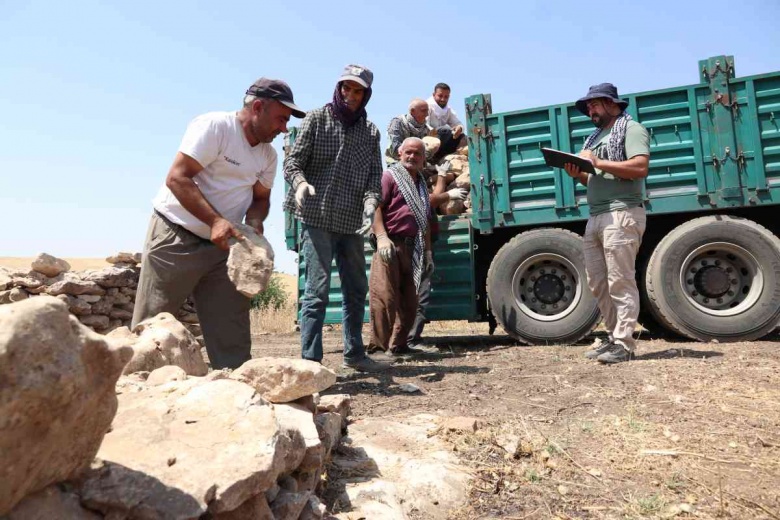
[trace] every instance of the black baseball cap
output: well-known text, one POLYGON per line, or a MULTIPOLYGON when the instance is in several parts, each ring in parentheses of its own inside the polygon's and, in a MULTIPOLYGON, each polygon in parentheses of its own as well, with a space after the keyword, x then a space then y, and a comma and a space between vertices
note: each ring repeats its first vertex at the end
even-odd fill
POLYGON ((256 81, 250 86, 246 92, 247 95, 252 95, 261 98, 267 98, 274 99, 292 110, 292 115, 298 118, 304 118, 306 113, 294 104, 293 94, 288 84, 283 81, 262 77, 256 81))

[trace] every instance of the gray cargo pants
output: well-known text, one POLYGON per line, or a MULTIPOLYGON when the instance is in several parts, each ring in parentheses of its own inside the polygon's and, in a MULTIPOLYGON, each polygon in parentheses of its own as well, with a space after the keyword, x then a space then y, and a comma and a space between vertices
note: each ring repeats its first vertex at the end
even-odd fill
POLYGON ((635 261, 646 226, 646 212, 641 206, 624 210, 617 210, 590 217, 587 224, 584 239, 585 268, 589 287, 596 298, 610 339, 622 345, 628 350, 633 352, 635 348, 634 332, 640 308, 640 298, 635 277, 635 261))
POLYGON ((211 368, 237 368, 250 359, 251 342, 249 313, 250 299, 239 293, 228 277, 226 265, 228 254, 209 241, 201 238, 180 226, 172 223, 156 212, 152 216, 147 234, 132 323, 133 328, 140 322, 163 312, 171 313, 175 317, 187 297, 193 294, 211 368))

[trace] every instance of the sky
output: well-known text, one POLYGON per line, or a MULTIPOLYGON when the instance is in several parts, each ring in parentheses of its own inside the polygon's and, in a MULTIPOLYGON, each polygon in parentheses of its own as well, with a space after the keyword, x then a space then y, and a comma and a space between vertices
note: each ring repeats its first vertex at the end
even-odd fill
MULTIPOLYGON (((593 84, 610 81, 627 93, 698 83, 697 60, 723 54, 734 55, 737 77, 780 70, 780 0, 761 0, 690 2, 668 1, 608 3, 573 1, 428 1, 296 2, 95 0, 57 1, 0 1, 0 256, 34 256, 43 251, 59 257, 104 257, 119 251, 142 251, 152 199, 161 186, 189 121, 203 112, 239 109, 246 88, 261 76, 284 79, 292 86, 296 103, 306 111, 328 103, 342 68, 352 62, 371 68, 376 76, 367 115, 385 135, 389 119, 405 112, 412 97, 428 97, 437 81, 452 86, 451 104, 464 120, 463 99, 472 94, 491 93, 494 113, 574 101, 593 84)), ((282 136, 273 143, 281 156, 265 231, 276 253, 276 270, 296 273, 295 254, 287 251, 284 243, 282 136)))

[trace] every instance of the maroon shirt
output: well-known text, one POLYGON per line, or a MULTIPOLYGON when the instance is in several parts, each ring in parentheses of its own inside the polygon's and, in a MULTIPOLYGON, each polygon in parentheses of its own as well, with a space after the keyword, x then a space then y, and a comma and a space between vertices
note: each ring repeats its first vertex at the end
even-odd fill
POLYGON ((382 212, 385 229, 389 235, 394 235, 404 237, 415 237, 419 229, 413 214, 397 185, 390 171, 383 171, 381 182, 382 194, 382 212))

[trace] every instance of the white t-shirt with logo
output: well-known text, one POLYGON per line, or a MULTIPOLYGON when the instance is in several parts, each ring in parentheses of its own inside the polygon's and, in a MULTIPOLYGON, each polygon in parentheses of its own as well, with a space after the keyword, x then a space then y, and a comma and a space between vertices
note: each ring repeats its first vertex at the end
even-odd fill
MULTIPOLYGON (((247 141, 236 112, 210 112, 197 117, 190 123, 178 151, 195 159, 204 169, 193 179, 208 202, 225 218, 232 222, 241 223, 253 199, 253 185, 258 181, 268 189, 272 188, 277 166, 277 153, 270 143, 261 143, 253 147, 247 141)), ((210 227, 186 210, 167 186, 163 184, 153 202, 154 208, 172 222, 205 239, 210 239, 210 227)))

